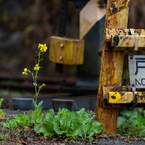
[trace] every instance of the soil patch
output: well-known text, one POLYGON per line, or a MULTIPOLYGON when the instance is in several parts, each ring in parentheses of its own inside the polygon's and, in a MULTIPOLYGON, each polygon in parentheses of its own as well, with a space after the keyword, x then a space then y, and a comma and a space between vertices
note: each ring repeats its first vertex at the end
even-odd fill
MULTIPOLYGON (((120 135, 115 135, 113 136, 105 134, 101 134, 97 135, 97 134, 93 136, 93 140, 94 141, 90 142, 87 140, 75 137, 76 138, 72 137, 67 138, 66 136, 61 136, 55 135, 52 137, 51 138, 36 134, 34 131, 29 128, 25 128, 27 129, 19 129, 9 132, 7 131, 9 130, 2 130, 0 131, 4 133, 3 140, 0 136, 0 144, 5 145, 90 145, 94 144, 101 145, 141 145, 145 144, 145 138, 137 138, 133 136, 129 136, 125 137, 120 135), (4 139, 6 136, 7 140, 5 142, 4 139)), ((13 116, 17 114, 21 114, 28 113, 28 110, 17 110, 3 109, 7 114, 7 116, 13 116)), ((42 112, 47 112, 47 110, 43 110, 42 112)), ((57 112, 54 113, 57 114, 57 112)), ((94 113, 95 115, 95 112, 94 113)))

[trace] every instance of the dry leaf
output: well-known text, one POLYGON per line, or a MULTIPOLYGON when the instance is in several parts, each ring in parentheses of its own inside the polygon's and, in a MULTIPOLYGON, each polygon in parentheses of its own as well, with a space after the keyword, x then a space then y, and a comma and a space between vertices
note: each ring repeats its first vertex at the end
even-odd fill
POLYGON ((44 139, 48 139, 50 137, 48 136, 44 136, 44 139))
POLYGON ((137 129, 133 129, 132 132, 140 132, 140 129, 136 128, 137 129))
POLYGON ((24 130, 27 131, 31 132, 32 130, 30 127, 24 126, 24 130))
POLYGON ((4 115, 0 115, 0 119, 4 119, 5 118, 4 115))
POLYGON ((127 126, 123 129, 126 131, 130 128, 127 126))

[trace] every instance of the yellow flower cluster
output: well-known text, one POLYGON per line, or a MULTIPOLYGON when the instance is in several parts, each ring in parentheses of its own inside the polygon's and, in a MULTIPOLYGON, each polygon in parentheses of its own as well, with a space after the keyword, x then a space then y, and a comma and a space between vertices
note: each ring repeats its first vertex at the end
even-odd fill
POLYGON ((27 68, 24 68, 24 71, 21 73, 24 75, 28 75, 27 72, 28 72, 27 68))
POLYGON ((46 52, 47 48, 46 44, 40 44, 39 42, 38 49, 40 49, 41 52, 46 52))
POLYGON ((40 68, 38 64, 36 64, 34 68, 35 72, 36 70, 40 70, 38 69, 40 68))

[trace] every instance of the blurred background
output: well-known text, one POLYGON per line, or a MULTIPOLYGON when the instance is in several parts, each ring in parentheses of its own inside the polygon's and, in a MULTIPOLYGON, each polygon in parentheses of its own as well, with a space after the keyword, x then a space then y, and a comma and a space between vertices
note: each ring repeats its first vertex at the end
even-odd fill
MULTIPOLYGON (((37 57, 35 52, 38 48, 37 47, 39 43, 46 43, 49 49, 49 43, 51 35, 57 35, 58 29, 59 16, 60 8, 60 0, 21 0, 1 0, 0 3, 0 75, 4 75, 9 76, 9 75, 16 76, 21 76, 21 72, 22 72, 24 67, 31 68, 34 64, 34 59, 37 57)), ((68 18, 67 25, 67 36, 74 38, 79 38, 79 10, 75 9, 73 5, 73 2, 69 2, 68 18)), ((47 53, 43 56, 44 60, 41 65, 45 67, 40 73, 41 76, 45 77, 59 76, 59 74, 55 73, 55 64, 48 61, 48 50, 47 53)), ((76 70, 74 67, 67 68, 61 76, 69 77, 76 74, 76 70)))
MULTIPOLYGON (((62 74, 55 72, 55 64, 48 60, 49 48, 50 37, 53 35, 58 36, 58 28, 60 9, 60 0, 0 0, 0 97, 4 96, 19 97, 22 95, 19 91, 27 93, 32 89, 32 81, 30 76, 23 76, 22 73, 23 70, 26 66, 29 70, 35 65, 34 60, 37 56, 35 52, 39 43, 46 43, 48 48, 48 52, 43 55, 44 60, 40 65, 45 67, 39 71, 39 81, 46 83, 47 87, 42 92, 43 94, 47 89, 47 93, 55 92, 59 91, 61 84, 62 80, 66 79, 69 85, 74 85, 78 78, 76 66, 64 66, 64 70, 62 74)), ((132 28, 145 29, 145 0, 131 0, 128 28, 132 28)), ((75 38, 79 38, 79 9, 75 9, 73 1, 69 1, 67 20, 66 35, 68 37, 75 38)), ((124 78, 128 77, 128 65, 129 64, 125 63, 124 68, 124 78)), ((8 102, 8 98, 3 107, 9 107, 8 102)))

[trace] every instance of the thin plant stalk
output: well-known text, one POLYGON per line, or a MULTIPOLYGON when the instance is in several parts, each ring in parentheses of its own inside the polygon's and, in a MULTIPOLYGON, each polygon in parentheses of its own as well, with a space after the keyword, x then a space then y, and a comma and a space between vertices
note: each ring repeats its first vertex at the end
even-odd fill
MULTIPOLYGON (((37 77, 38 79, 37 75, 38 77, 38 70, 36 70, 35 79, 35 94, 34 98, 36 98, 35 102, 37 105, 37 99, 39 92, 39 90, 37 90, 37 84, 36 86, 37 82, 37 77)), ((38 63, 37 63, 39 67, 40 59, 41 51, 39 51, 38 56, 38 63)))
POLYGON ((46 86, 44 83, 40 86, 38 88, 37 83, 37 81, 39 68, 41 68, 39 65, 42 60, 40 57, 43 53, 44 52, 48 51, 47 50, 47 48, 46 44, 39 44, 38 46, 38 50, 40 50, 36 53, 38 54, 38 58, 36 62, 36 65, 34 66, 35 76, 34 78, 33 71, 32 73, 29 69, 28 71, 27 68, 24 68, 24 71, 21 73, 24 75, 28 75, 29 72, 32 76, 33 82, 35 83, 33 83, 35 90, 35 95, 33 99, 33 103, 35 107, 35 111, 37 107, 37 98, 40 91, 44 86, 46 86))

